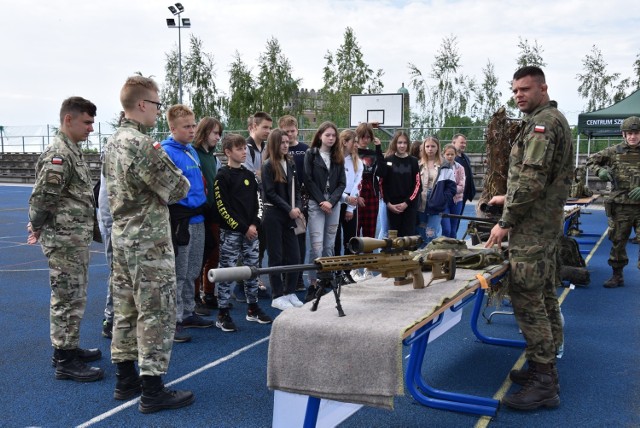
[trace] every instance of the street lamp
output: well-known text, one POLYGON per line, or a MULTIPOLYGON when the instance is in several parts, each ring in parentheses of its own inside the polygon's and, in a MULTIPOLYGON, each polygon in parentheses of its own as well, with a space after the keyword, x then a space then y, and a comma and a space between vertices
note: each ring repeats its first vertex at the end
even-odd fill
POLYGON ((170 18, 166 19, 167 24, 168 28, 177 28, 179 36, 179 76, 178 74, 179 82, 179 103, 182 104, 182 68, 181 45, 181 28, 191 28, 190 18, 181 18, 181 13, 185 12, 182 3, 175 3, 175 6, 168 6, 168 8, 174 16, 178 17, 176 26, 176 19, 170 18))

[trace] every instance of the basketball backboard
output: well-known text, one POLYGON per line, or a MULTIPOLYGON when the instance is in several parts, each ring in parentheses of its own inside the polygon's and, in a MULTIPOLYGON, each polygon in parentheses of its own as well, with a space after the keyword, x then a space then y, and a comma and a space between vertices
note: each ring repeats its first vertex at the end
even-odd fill
POLYGON ((402 93, 393 93, 391 94, 372 94, 350 95, 350 127, 357 127, 360 123, 367 122, 378 122, 380 128, 398 128, 403 127, 403 111, 404 105, 402 93))

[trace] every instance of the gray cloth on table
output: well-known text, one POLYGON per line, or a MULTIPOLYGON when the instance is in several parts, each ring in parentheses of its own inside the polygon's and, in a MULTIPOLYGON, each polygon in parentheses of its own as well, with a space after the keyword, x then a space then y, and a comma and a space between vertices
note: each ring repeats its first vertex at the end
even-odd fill
MULTIPOLYGON (((412 285, 394 286, 393 280, 378 276, 366 281, 342 287, 341 300, 346 317, 338 317, 333 294, 323 296, 317 312, 310 312, 311 303, 306 303, 305 307, 285 310, 276 318, 271 332, 268 356, 267 384, 269 388, 310 396, 389 409, 393 409, 394 395, 404 395, 402 348, 402 336, 408 329, 428 317, 445 302, 452 299, 466 289, 479 270, 458 269, 454 281, 436 280, 428 287, 418 290, 413 289, 412 285)), ((428 271, 425 275, 425 285, 430 279, 431 275, 428 271)))

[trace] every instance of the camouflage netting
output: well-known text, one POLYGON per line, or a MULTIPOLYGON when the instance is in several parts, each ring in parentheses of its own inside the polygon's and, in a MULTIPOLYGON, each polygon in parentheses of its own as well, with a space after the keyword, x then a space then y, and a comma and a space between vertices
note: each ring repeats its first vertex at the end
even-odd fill
POLYGON ((521 121, 507 117, 505 108, 501 107, 492 117, 488 125, 485 139, 486 151, 486 171, 483 181, 483 190, 477 205, 477 212, 478 216, 485 216, 480 212, 479 207, 484 203, 486 204, 493 196, 506 194, 509 163, 509 157, 511 149, 511 145, 520 130, 521 121))

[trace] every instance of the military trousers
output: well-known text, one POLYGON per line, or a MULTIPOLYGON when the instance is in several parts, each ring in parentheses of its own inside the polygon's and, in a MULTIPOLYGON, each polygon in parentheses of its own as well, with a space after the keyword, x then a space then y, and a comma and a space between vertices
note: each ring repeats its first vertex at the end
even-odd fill
POLYGON ((88 246, 73 246, 51 247, 42 245, 43 253, 48 259, 51 292, 50 303, 50 335, 52 345, 58 349, 76 349, 79 345, 80 323, 85 311, 87 296, 89 251, 88 246))
POLYGON ((176 321, 176 279, 173 248, 169 238, 158 242, 136 245, 119 245, 114 241, 111 285, 114 309, 114 322, 111 346, 111 359, 114 364, 127 361, 138 361, 140 375, 155 376, 163 375, 167 372, 171 355, 176 321))
POLYGON ((550 239, 537 236, 511 233, 509 237, 509 260, 510 264, 509 281, 509 292, 515 316, 526 342, 526 356, 529 361, 545 364, 555 362, 557 352, 563 341, 562 323, 556 287, 557 283, 557 239, 550 239))
MULTIPOLYGON (((630 235, 633 229, 637 232, 640 228, 640 205, 636 204, 622 204, 607 202, 605 205, 606 212, 608 219, 608 237, 612 244, 608 261, 609 265, 614 268, 622 268, 628 264, 629 260, 627 255, 626 248, 630 235)), ((640 253, 637 261, 640 261, 640 253)))

